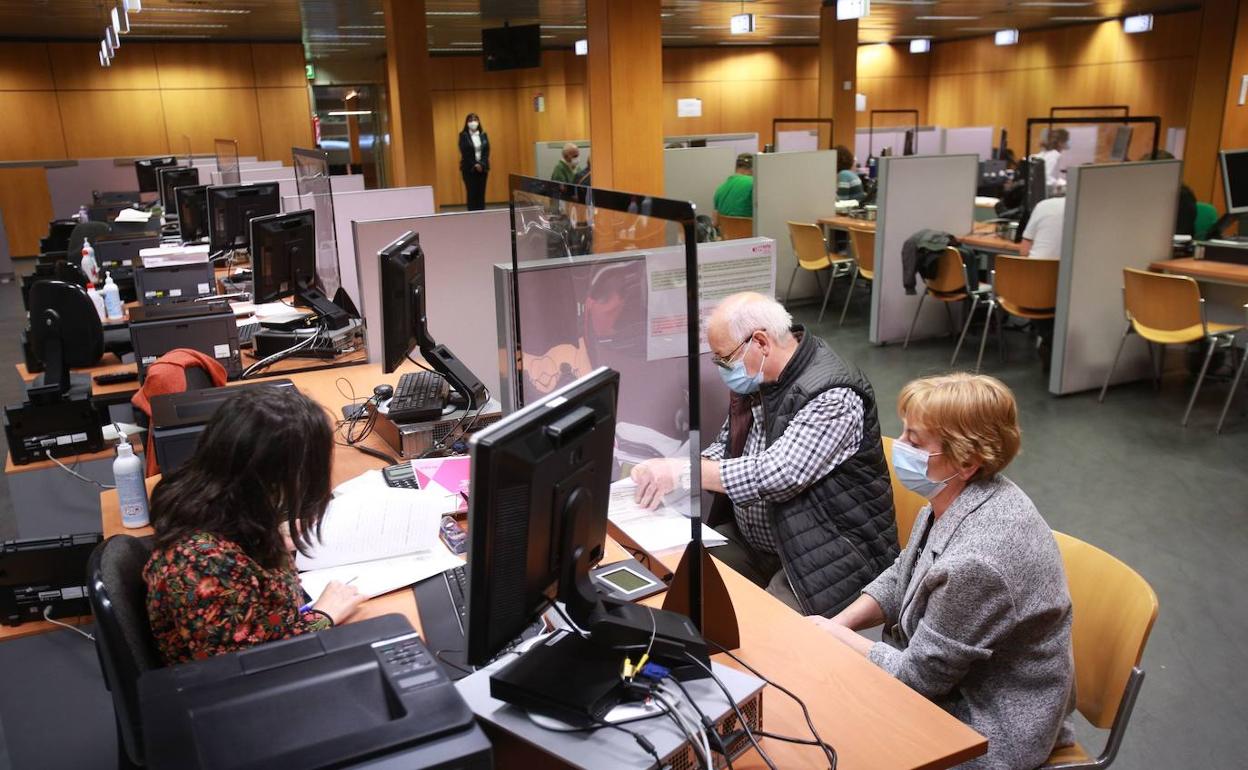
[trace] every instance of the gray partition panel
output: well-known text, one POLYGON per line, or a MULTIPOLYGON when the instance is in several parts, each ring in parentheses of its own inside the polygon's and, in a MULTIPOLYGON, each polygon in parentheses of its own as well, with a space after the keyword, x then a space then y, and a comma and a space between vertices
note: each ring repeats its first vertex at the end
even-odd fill
MULTIPOLYGON (((872 304, 870 341, 876 344, 903 341, 924 288, 921 278, 916 279, 916 294, 906 295, 903 282, 902 247, 906 240, 919 229, 936 229, 958 236, 971 231, 973 225, 978 159, 976 155, 934 155, 880 158, 876 252, 876 278, 872 285, 872 304)), ((913 335, 915 339, 946 333, 950 325, 941 302, 925 301, 913 335)))
MULTIPOLYGON (((1118 163, 1072 166, 1069 171, 1057 304, 1053 358, 1048 390, 1056 395, 1073 393, 1100 387, 1115 355, 1125 324, 1122 293, 1124 267, 1147 269, 1150 262, 1170 258, 1182 165, 1178 160, 1138 163, 1118 163)), ((1137 337, 1128 341, 1112 383, 1127 382, 1149 376, 1149 360, 1146 344, 1137 337)))
MULTIPOLYGON (((815 223, 818 219, 835 214, 837 157, 834 151, 761 154, 755 157, 754 178, 754 235, 773 238, 777 246, 777 293, 786 291, 796 263, 787 226, 788 221, 815 223)), ((792 294, 793 299, 819 298, 815 277, 807 271, 798 271, 792 294)), ((788 301, 790 297, 780 296, 781 301, 788 301)))
POLYGON ((76 214, 80 205, 92 205, 92 191, 138 191, 138 183, 134 165, 118 166, 112 158, 79 159, 77 165, 47 169, 46 176, 54 218, 66 218, 76 214))
POLYGON ((712 215, 713 211, 713 201, 715 190, 734 172, 736 153, 732 147, 709 147, 702 148, 664 149, 664 194, 667 198, 691 201, 696 207, 696 214, 712 215))
POLYGON ((374 221, 357 221, 352 224, 357 269, 360 285, 361 311, 367 322, 369 362, 380 362, 382 343, 378 251, 409 230, 419 233, 426 264, 427 308, 428 325, 434 339, 450 348, 483 382, 492 383, 499 368, 492 270, 495 263, 509 263, 511 258, 511 220, 508 208, 482 210, 374 221))

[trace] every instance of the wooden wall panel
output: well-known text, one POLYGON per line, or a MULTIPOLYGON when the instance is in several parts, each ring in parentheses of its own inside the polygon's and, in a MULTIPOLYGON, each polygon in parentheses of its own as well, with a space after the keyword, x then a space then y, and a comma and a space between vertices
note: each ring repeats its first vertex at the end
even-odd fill
POLYGON ((9 255, 16 257, 38 256, 39 252, 39 239, 48 234, 48 222, 52 220, 52 197, 48 192, 48 173, 41 167, 33 168, 0 168, 0 211, 4 211, 4 225, 9 233, 9 255))
POLYGON ((29 160, 62 159, 67 157, 64 137, 61 130, 61 119, 55 91, 0 91, 0 116, 6 116, 0 123, 0 160, 29 160))
POLYGON ((307 81, 304 69, 305 62, 303 46, 297 43, 287 44, 251 44, 251 53, 254 70, 254 82, 257 87, 306 87, 307 81))
POLYGON ((262 148, 260 155, 262 160, 280 160, 288 166, 292 163, 291 147, 311 148, 314 142, 307 86, 281 88, 259 88, 255 91, 259 111, 262 148))
MULTIPOLYGON (((1203 169, 1185 169, 1185 181, 1196 180, 1206 181, 1202 189, 1192 188, 1199 199, 1212 202, 1220 212, 1225 210, 1226 203, 1220 163, 1212 150, 1219 149, 1236 149, 1248 147, 1248 106, 1239 104, 1239 91, 1241 78, 1248 73, 1248 0, 1220 0, 1215 4, 1207 4, 1204 13, 1218 13, 1218 18, 1227 19, 1233 14, 1237 16, 1230 59, 1225 86, 1216 97, 1223 105, 1219 135, 1216 147, 1209 147, 1208 139, 1200 145, 1209 148, 1203 169), (1213 174, 1207 174, 1211 165, 1213 174)), ((1213 96, 1201 102, 1202 94, 1193 95, 1192 122, 1208 123, 1208 129, 1215 128, 1218 104, 1211 103, 1213 96)), ((1210 76, 1211 83, 1203 84, 1207 93, 1213 91, 1212 86, 1219 83, 1220 78, 1210 76)), ((1218 29, 1212 33, 1219 42, 1225 32, 1218 29)), ((1189 147, 1193 139, 1193 132, 1189 130, 1189 147)))
MULTIPOLYGON (((857 62, 857 92, 866 95, 868 109, 918 109, 920 123, 929 123, 929 102, 928 93, 930 61, 930 55, 911 55, 906 46, 885 44, 859 46, 857 62)), ((865 127, 868 122, 868 115, 859 116, 858 127, 865 127)))
POLYGON ((0 47, 0 90, 51 90, 55 88, 49 66, 47 45, 43 43, 20 43, 9 41, 0 47))
POLYGON ((259 155, 262 150, 257 100, 254 89, 240 89, 166 90, 161 92, 168 135, 177 147, 182 147, 182 135, 189 136, 196 152, 212 147, 214 138, 233 138, 237 140, 240 155, 259 155))
MULTIPOLYGON (((437 174, 437 182, 433 188, 438 206, 463 205, 466 201, 466 195, 459 168, 458 135, 462 127, 464 115, 458 111, 455 92, 450 90, 433 90, 432 95, 434 119, 437 174)), ((489 124, 485 124, 492 141, 496 130, 489 124)), ((495 173, 502 170, 495 164, 495 173)), ((434 59, 435 64, 442 60, 434 59)))
POLYGON ((250 88, 256 86, 256 73, 253 63, 251 45, 244 43, 204 43, 200 44, 161 44, 155 46, 160 89, 250 88))
POLYGON ((160 91, 153 90, 139 91, 102 90, 98 91, 59 91, 58 96, 63 123, 67 157, 84 158, 168 153, 170 149, 160 91))
POLYGON ((158 88, 158 80, 155 51, 158 46, 144 43, 126 43, 109 68, 100 67, 98 59, 98 47, 77 43, 48 43, 48 52, 56 88, 60 90, 153 90, 158 88))

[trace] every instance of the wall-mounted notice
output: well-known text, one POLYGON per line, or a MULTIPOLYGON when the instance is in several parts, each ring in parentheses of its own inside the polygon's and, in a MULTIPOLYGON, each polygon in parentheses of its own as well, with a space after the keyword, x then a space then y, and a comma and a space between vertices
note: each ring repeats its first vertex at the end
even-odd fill
MULTIPOLYGON (((710 352, 705 335, 706 319, 722 299, 737 292, 754 291, 773 297, 775 289, 775 242, 770 239, 751 239, 713 244, 704 244, 699 247, 700 353, 710 352)), ((687 316, 685 302, 685 256, 683 246, 655 250, 646 256, 648 287, 647 322, 647 355, 649 361, 687 356, 687 316)))
POLYGON ((698 98, 681 98, 677 100, 677 118, 694 118, 702 116, 702 100, 698 98))

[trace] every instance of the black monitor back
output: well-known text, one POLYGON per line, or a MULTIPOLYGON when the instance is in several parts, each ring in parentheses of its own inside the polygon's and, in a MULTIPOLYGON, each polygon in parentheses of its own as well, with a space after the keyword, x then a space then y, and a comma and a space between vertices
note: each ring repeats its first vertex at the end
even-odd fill
POLYGON ((44 350, 48 340, 48 326, 43 321, 48 311, 57 313, 61 329, 62 354, 68 367, 75 368, 89 367, 98 363, 104 352, 103 331, 101 321, 93 303, 82 286, 61 280, 41 280, 30 287, 29 302, 31 323, 28 337, 32 353, 42 361, 45 356, 44 350))
POLYGON ((203 185, 175 188, 176 209, 178 213, 179 234, 182 241, 188 243, 204 240, 209 234, 207 204, 207 186, 203 185))
POLYGON ((250 240, 253 280, 253 292, 256 302, 270 302, 317 286, 315 217, 312 210, 306 209, 285 214, 276 214, 252 219, 250 225, 251 233, 250 240))
POLYGON ((161 205, 166 213, 166 217, 177 217, 175 190, 179 187, 198 186, 200 180, 198 167, 190 166, 174 166, 159 169, 160 194, 161 205))
POLYGON ((258 183, 209 187, 208 194, 209 235, 211 251, 216 252, 245 248, 249 245, 250 219, 280 213, 280 188, 277 182, 258 183))
POLYGON ((157 172, 158 167, 173 166, 177 163, 175 156, 162 156, 135 160, 134 164, 140 192, 151 193, 159 192, 157 172))

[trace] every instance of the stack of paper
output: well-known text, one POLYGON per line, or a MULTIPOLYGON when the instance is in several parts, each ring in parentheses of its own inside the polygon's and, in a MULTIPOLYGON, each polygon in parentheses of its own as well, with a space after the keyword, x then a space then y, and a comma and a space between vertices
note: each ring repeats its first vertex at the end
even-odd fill
POLYGON ((203 263, 209 260, 209 245, 196 245, 194 246, 165 246, 141 249, 139 254, 142 264, 145 268, 203 263))
POLYGON ((152 215, 150 212, 130 207, 120 210, 115 218, 115 222, 126 223, 145 223, 151 220, 152 215))
POLYGON ((470 456, 455 456, 453 457, 414 459, 410 461, 420 489, 439 493, 456 512, 466 512, 470 485, 470 456))
MULTIPOLYGON (((611 484, 609 508, 609 519, 642 548, 652 554, 676 548, 683 548, 691 539, 690 519, 665 503, 654 510, 647 510, 635 502, 636 484, 630 479, 623 479, 611 484)), ((712 547, 725 544, 727 538, 702 523, 702 539, 705 546, 712 547)))

